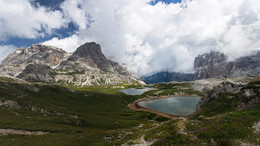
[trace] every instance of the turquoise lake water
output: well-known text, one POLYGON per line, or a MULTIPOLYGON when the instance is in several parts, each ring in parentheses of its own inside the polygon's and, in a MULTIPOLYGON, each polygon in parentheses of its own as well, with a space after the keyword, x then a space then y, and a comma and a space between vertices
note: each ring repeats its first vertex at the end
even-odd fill
POLYGON ((142 101, 138 103, 139 106, 157 111, 168 114, 172 115, 181 116, 186 116, 196 111, 196 106, 200 99, 199 97, 191 96, 182 96, 184 97, 178 96, 180 97, 174 97, 158 99, 147 101, 142 101))
POLYGON ((121 92, 128 95, 141 95, 146 92, 151 90, 155 90, 157 88, 142 87, 144 88, 131 88, 119 90, 121 92))

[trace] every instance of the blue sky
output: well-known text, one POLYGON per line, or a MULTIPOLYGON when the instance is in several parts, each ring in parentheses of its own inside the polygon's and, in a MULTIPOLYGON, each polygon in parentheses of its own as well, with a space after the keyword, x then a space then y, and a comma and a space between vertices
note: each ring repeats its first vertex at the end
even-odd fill
POLYGON ((77 27, 74 23, 70 22, 66 27, 58 29, 55 29, 52 34, 49 34, 43 37, 39 37, 31 39, 19 37, 14 37, 8 38, 8 39, 4 41, 0 41, 0 44, 3 45, 13 45, 17 47, 28 47, 32 44, 37 44, 51 39, 55 37, 60 38, 65 38, 70 36, 76 32, 78 28, 77 27))
POLYGON ((180 3, 182 1, 180 0, 156 0, 155 3, 158 3, 160 1, 167 3, 180 3))
MULTIPOLYGON (((78 28, 73 24, 75 23, 70 22, 66 27, 55 29, 52 34, 47 35, 43 37, 39 37, 31 39, 20 37, 11 37, 4 41, 1 41, 0 39, 0 44, 3 45, 13 45, 17 47, 28 47, 32 44, 37 44, 51 39, 55 37, 61 38, 65 38, 75 33, 75 32, 78 28)), ((63 0, 34 0, 36 1, 31 1, 31 3, 34 7, 38 7, 37 4, 41 4, 39 5, 42 6, 49 8, 53 10, 60 10, 60 4, 65 1, 63 0)), ((43 31, 44 33, 44 30, 43 31)))

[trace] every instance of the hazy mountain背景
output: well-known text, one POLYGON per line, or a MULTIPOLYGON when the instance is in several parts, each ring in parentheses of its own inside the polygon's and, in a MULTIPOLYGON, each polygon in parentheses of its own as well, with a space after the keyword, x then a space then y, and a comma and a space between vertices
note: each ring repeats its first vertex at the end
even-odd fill
POLYGON ((61 49, 55 47, 43 45, 33 45, 28 48, 20 48, 11 54, 5 59, 2 62, 0 66, 1 74, 15 77, 31 82, 39 82, 56 84, 89 85, 116 84, 131 83, 144 83, 136 75, 130 74, 127 70, 117 63, 107 59, 101 51, 100 45, 93 42, 91 43, 87 43, 81 46, 73 53, 68 53, 61 49))
POLYGON ((251 76, 256 77, 260 75, 260 52, 256 52, 252 55, 243 57, 241 57, 233 61, 228 61, 228 58, 223 53, 217 52, 212 52, 204 54, 203 54, 196 57, 194 61, 194 73, 192 74, 181 73, 161 72, 155 74, 150 76, 143 77, 146 83, 151 83, 168 82, 172 81, 176 81, 180 82, 185 81, 190 81, 202 79, 213 78, 217 78, 238 77, 242 77, 251 76))

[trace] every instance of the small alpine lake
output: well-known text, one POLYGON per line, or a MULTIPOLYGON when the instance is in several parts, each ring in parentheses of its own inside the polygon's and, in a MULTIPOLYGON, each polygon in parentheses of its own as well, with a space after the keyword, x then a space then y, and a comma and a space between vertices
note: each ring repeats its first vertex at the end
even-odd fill
POLYGON ((119 92, 121 92, 127 95, 141 95, 146 92, 151 90, 155 90, 156 88, 143 87, 141 88, 131 88, 119 90, 119 92))
POLYGON ((146 100, 138 102, 137 105, 143 108, 154 111, 167 114, 169 115, 180 116, 187 116, 191 114, 196 111, 196 106, 198 103, 200 99, 200 97, 192 96, 176 96, 174 97, 165 98, 150 100, 146 100))

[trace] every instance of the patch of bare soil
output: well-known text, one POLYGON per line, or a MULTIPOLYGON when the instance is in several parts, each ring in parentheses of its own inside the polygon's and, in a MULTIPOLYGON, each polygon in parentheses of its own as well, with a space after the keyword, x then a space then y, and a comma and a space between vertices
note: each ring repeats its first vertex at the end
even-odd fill
POLYGON ((18 130, 12 129, 0 129, 0 136, 7 135, 42 135, 47 134, 50 132, 35 131, 18 130))

